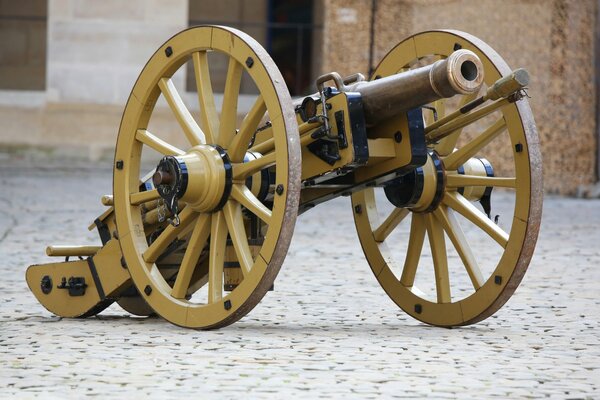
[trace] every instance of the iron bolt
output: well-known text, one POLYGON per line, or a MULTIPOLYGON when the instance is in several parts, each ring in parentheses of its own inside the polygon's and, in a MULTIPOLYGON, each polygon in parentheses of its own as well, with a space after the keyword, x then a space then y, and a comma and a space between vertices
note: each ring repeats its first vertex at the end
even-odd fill
POLYGON ((402 140, 402 133, 399 131, 397 131, 394 135, 394 140, 398 143, 400 143, 402 140))

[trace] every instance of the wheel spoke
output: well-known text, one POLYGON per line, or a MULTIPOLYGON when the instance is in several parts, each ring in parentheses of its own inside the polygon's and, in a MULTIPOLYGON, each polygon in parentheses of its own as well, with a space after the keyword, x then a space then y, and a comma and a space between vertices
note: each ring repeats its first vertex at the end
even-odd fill
POLYGON ((470 142, 456 151, 443 158, 444 165, 447 171, 456 169, 472 157, 501 133, 506 127, 506 122, 503 117, 489 127, 482 133, 470 142))
MULTIPOLYGON (((436 152, 440 155, 443 156, 450 154, 454 149, 463 130, 463 128, 460 128, 448 136, 440 140, 440 141, 435 147, 436 152)), ((459 110, 465 105, 477 98, 479 91, 463 96, 460 101, 458 107, 459 112, 456 116, 462 115, 459 110)), ((454 112, 451 116, 455 114, 454 112)))
POLYGON ((426 226, 433 259, 436 285, 437 301, 439 303, 447 303, 451 302, 451 295, 448 268, 446 247, 445 242, 444 232, 441 225, 437 222, 432 213, 428 213, 426 216, 426 226))
POLYGON ((251 109, 242 122, 239 132, 232 141, 229 147, 229 152, 230 160, 235 163, 242 162, 248 149, 248 145, 250 142, 257 129, 258 125, 262 119, 266 111, 266 105, 263 98, 259 95, 251 109))
POLYGON ((148 130, 140 129, 136 131, 136 139, 142 143, 150 147, 156 151, 164 155, 180 155, 184 154, 184 151, 166 142, 147 131, 148 130))
POLYGON ((251 269, 254 262, 249 246, 241 208, 240 204, 235 201, 229 200, 226 204, 223 209, 230 236, 231 237, 237 258, 244 276, 247 276, 251 269))
POLYGON ((227 228, 225 219, 222 210, 212 214, 210 242, 209 265, 208 290, 208 303, 212 303, 218 301, 222 298, 223 286, 223 272, 225 251, 227 236, 227 228))
POLYGON ((409 287, 413 287, 419 261, 421 254, 425 236, 425 230, 426 230, 424 218, 422 214, 414 213, 413 212, 412 217, 410 235, 406 257, 400 281, 402 285, 409 287))
POLYGON ((234 184, 232 188, 231 196, 238 202, 246 208, 264 222, 268 225, 270 223, 272 212, 258 200, 254 194, 243 184, 234 184))
POLYGON ((176 280, 173 286, 171 294, 174 298, 183 299, 186 295, 191 282, 192 277, 202 251, 210 234, 211 218, 210 214, 201 214, 197 219, 191 236, 187 245, 187 248, 179 269, 176 280))
POLYGON ((186 207, 180 214, 180 224, 176 227, 172 225, 168 225, 164 230, 152 243, 143 254, 144 260, 149 263, 154 263, 164 251, 190 223, 192 223, 197 214, 197 213, 191 210, 191 208, 186 207))
POLYGON ((226 148, 230 143, 235 133, 237 118, 238 99, 243 68, 232 56, 229 60, 229 64, 226 79, 221 112, 221 116, 219 128, 219 134, 217 143, 226 148))
POLYGON ((196 146, 205 142, 204 134, 188 110, 170 78, 163 78, 159 80, 158 85, 169 106, 174 114, 179 124, 183 130, 188 140, 192 146, 196 146))
POLYGON ((381 225, 373 232, 374 239, 378 242, 383 242, 389 235, 405 217, 409 214, 409 210, 404 208, 394 208, 394 209, 381 225))
POLYGON ((483 285, 484 279, 477 262, 458 220, 451 209, 447 209, 443 204, 434 211, 434 215, 442 225, 460 257, 470 278, 474 288, 477 290, 483 285))
MULTIPOLYGON (((275 146, 274 138, 272 136, 262 142, 255 145, 251 148, 250 147, 249 151, 257 153, 264 154, 271 152, 274 150, 275 146)), ((266 129, 260 133, 265 132, 264 134, 266 135, 270 132, 272 132, 272 127, 270 127, 266 129), (268 132, 266 131, 269 130, 268 132)))
POLYGON ((208 55, 206 51, 192 53, 192 57, 194 66, 194 70, 200 109, 200 124, 206 136, 206 143, 216 143, 216 137, 218 133, 218 116, 215 104, 210 75, 208 60, 208 55))
POLYGON ((486 215, 475 207, 471 202, 461 195, 457 193, 446 192, 442 201, 444 204, 453 209, 484 231, 504 248, 507 246, 509 235, 505 232, 497 225, 490 220, 486 215))
POLYGON ((512 177, 489 177, 455 174, 449 175, 446 176, 446 186, 449 188, 455 188, 471 186, 500 187, 515 188, 516 184, 516 178, 512 177))
POLYGON ((233 180, 244 180, 248 177, 258 172, 263 169, 271 166, 275 163, 276 159, 274 152, 268 154, 254 160, 245 163, 241 163, 233 164, 233 180))
POLYGON ((157 190, 153 188, 153 190, 138 192, 130 194, 130 205, 139 205, 151 201, 158 199, 160 196, 157 190))

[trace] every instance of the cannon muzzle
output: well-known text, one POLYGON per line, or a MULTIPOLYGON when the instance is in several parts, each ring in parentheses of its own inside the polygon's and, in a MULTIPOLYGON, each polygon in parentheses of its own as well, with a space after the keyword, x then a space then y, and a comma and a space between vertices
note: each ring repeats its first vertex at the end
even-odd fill
POLYGON ((484 80, 483 67, 481 61, 476 54, 469 50, 461 49, 454 52, 447 58, 426 66, 414 69, 371 81, 360 81, 347 85, 342 81, 338 74, 328 74, 321 77, 317 80, 317 85, 321 91, 324 82, 333 79, 340 90, 360 93, 362 97, 365 119, 368 126, 373 126, 382 121, 414 108, 419 107, 440 99, 451 97, 457 94, 466 94, 478 92, 484 80))

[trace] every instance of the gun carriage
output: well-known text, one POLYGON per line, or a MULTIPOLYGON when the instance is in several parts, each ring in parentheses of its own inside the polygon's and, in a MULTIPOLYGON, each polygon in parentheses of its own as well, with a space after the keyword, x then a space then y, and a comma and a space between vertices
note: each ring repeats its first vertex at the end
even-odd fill
POLYGON ((25 279, 37 299, 51 312, 64 317, 85 317, 97 314, 114 302, 135 315, 158 314, 178 326, 206 329, 229 325, 248 313, 271 288, 287 253, 297 216, 323 202, 341 196, 350 196, 356 229, 366 257, 375 276, 389 297, 408 314, 426 323, 444 327, 472 324, 493 314, 510 298, 524 275, 535 247, 541 214, 541 164, 537 133, 524 90, 529 78, 525 69, 512 70, 492 48, 473 36, 457 31, 427 31, 407 38, 387 53, 368 80, 361 73, 344 78, 334 72, 317 78, 317 93, 293 102, 281 74, 265 50, 251 37, 235 29, 218 26, 201 26, 188 29, 169 39, 149 60, 135 84, 124 111, 115 150, 113 193, 101 199, 108 208, 89 228, 99 231, 100 246, 48 246, 48 256, 66 257, 66 261, 28 267, 25 279), (193 63, 200 112, 197 123, 174 86, 172 76, 187 63, 193 63), (149 128, 158 98, 164 98, 179 126, 185 145, 175 144, 149 128), (222 101, 215 101, 209 63, 214 52, 227 56, 228 65, 222 101), (252 81, 258 94, 241 123, 237 118, 241 79, 252 81), (143 160, 147 154, 160 154, 152 168, 143 160), (505 210, 501 222, 492 213, 492 206, 505 210), (429 281, 417 278, 423 269, 429 270, 429 281), (480 266, 492 257, 492 266, 486 269, 480 266), (423 249, 428 237, 429 254, 423 249))

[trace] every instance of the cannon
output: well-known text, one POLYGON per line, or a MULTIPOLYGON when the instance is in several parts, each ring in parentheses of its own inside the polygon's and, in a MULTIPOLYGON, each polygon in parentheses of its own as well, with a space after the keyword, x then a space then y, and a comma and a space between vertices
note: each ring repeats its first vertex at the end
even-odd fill
MULTIPOLYGON (((247 314, 274 285, 274 281, 287 254, 297 216, 326 201, 342 196, 351 197, 351 210, 362 249, 376 279, 393 302, 411 316, 427 324, 446 327, 473 324, 494 314, 513 294, 529 265, 538 235, 542 204, 542 178, 538 136, 526 94, 529 77, 525 69, 512 70, 490 46, 466 33, 448 30, 425 31, 404 39, 384 57, 368 79, 359 73, 346 77, 331 72, 316 79, 316 93, 293 101, 280 72, 268 54, 255 40, 239 30, 221 26, 196 26, 178 33, 161 46, 148 61, 134 85, 123 113, 116 144, 113 172, 113 194, 101 197, 106 209, 89 227, 98 231, 98 246, 48 246, 46 255, 65 259, 28 268, 25 276, 29 287, 43 307, 62 317, 87 317, 97 314, 115 302, 132 314, 144 316, 156 314, 181 327, 209 329, 227 326, 247 314), (174 85, 173 75, 187 65, 195 77, 199 112, 192 113, 174 85), (169 136, 152 120, 158 100, 168 104, 177 130, 169 136), (222 96, 214 96, 211 75, 215 54, 228 60, 222 96), (238 119, 241 82, 251 82, 256 92, 243 119, 238 119)), ((332 240, 333 232, 323 232, 323 241, 332 240)))

